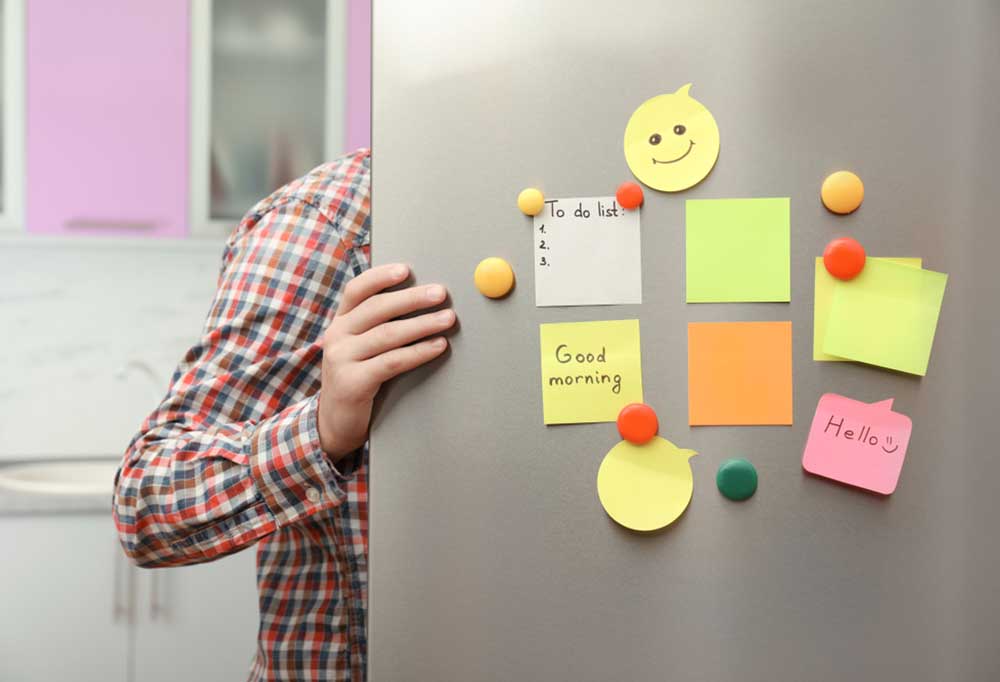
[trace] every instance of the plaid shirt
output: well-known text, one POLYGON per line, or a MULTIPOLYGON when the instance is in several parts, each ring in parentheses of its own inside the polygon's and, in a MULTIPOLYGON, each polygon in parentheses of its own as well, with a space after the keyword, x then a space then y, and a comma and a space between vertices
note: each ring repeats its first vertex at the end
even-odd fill
POLYGON ((258 651, 250 672, 250 680, 365 680, 366 668, 367 546, 367 446, 333 466, 321 450, 316 424, 323 332, 335 314, 344 284, 369 266, 370 153, 363 149, 319 168, 279 190, 253 208, 227 241, 217 292, 200 340, 186 353, 172 377, 166 398, 146 420, 128 448, 116 478, 113 514, 125 552, 140 566, 161 567, 207 562, 256 544, 260 621, 258 651))

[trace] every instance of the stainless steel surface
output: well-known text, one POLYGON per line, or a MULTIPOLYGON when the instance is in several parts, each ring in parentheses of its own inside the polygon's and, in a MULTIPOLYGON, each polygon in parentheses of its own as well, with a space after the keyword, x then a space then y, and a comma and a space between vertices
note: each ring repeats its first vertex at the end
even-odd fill
POLYGON ((620 2, 415 3, 381 0, 374 7, 374 260, 411 262, 419 282, 446 282, 462 325, 446 361, 392 385, 372 432, 370 666, 371 680, 811 680, 1000 680, 997 500, 998 300, 996 182, 1000 147, 1000 5, 994 2, 620 2), (687 83, 718 120, 722 143, 718 165, 702 184, 678 195, 647 191, 642 215, 643 305, 542 309, 533 307, 531 224, 514 206, 518 190, 537 185, 552 197, 609 194, 628 174, 621 139, 627 118, 639 102, 687 83), (539 322, 640 318, 645 397, 658 411, 663 435, 696 451, 694 501, 676 525, 649 537, 630 533, 607 519, 596 497, 595 478, 602 456, 619 439, 613 424, 543 427, 539 379, 539 322), (926 267, 951 274, 928 375, 921 379, 858 364, 812 362, 813 261, 831 237, 856 236, 872 255, 923 256, 926 267), (691 198, 789 196, 792 203, 792 302, 788 304, 684 304, 684 201, 691 198), (686 322, 707 320, 793 320, 795 423, 792 427, 687 427, 686 322), (898 490, 886 499, 805 475, 799 465, 807 429, 820 394, 829 391, 869 401, 895 396, 895 409, 913 417, 914 431, 898 490), (829 215, 817 199, 822 178, 841 167, 857 171, 867 185, 865 204, 851 217, 829 215), (740 505, 723 499, 713 483, 718 464, 734 455, 752 459, 761 475, 757 496, 740 505), (509 259, 519 279, 506 300, 487 301, 471 286, 474 265, 490 254, 509 259))

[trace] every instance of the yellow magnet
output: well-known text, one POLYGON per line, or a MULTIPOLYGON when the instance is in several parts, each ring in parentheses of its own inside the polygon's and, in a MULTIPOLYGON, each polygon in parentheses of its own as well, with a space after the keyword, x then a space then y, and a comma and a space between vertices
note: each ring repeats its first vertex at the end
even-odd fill
POLYGON ((475 269, 474 280, 477 289, 484 295, 491 298, 500 298, 506 295, 514 285, 514 273, 509 263, 500 257, 490 257, 481 261, 475 269))
POLYGON ((542 192, 535 188, 526 188, 519 193, 517 203, 520 210, 525 214, 529 216, 534 216, 540 213, 544 207, 544 196, 542 192))
POLYGON ((824 181, 821 188, 821 200, 829 211, 839 214, 847 214, 856 210, 862 203, 864 196, 864 187, 860 178, 851 171, 838 171, 828 176, 824 181))

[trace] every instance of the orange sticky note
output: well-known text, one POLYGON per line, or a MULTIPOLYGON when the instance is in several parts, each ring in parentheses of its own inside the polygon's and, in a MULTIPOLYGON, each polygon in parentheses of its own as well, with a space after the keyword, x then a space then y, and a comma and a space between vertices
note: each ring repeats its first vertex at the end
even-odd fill
POLYGON ((688 338, 689 425, 791 425, 793 421, 792 390, 792 323, 787 321, 775 322, 738 322, 688 323, 688 338))

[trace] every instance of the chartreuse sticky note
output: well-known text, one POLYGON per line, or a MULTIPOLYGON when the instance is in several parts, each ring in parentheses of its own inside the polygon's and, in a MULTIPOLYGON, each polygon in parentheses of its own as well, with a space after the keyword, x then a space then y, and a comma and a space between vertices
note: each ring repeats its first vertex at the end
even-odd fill
POLYGON ((790 302, 790 198, 748 198, 735 199, 687 200, 686 205, 686 300, 690 303, 713 302, 790 302))
MULTIPOLYGON (((842 361, 846 359, 827 354, 822 351, 822 346, 825 341, 827 323, 833 292, 833 285, 837 280, 826 269, 822 257, 817 257, 815 263, 814 329, 813 360, 818 361, 842 361)), ((885 260, 918 268, 922 267, 922 259, 902 257, 898 258, 877 258, 869 257, 866 261, 879 260, 885 260)))
POLYGON ((556 424, 600 422, 614 422, 624 405, 643 402, 639 320, 618 320, 589 322, 540 324, 541 371, 544 424, 556 424))
POLYGON ((826 332, 822 352, 843 358, 922 376, 926 373, 947 280, 947 274, 871 258, 858 276, 851 280, 834 282, 826 332))

